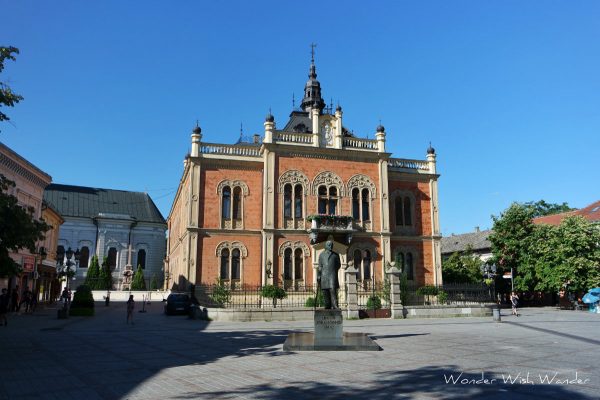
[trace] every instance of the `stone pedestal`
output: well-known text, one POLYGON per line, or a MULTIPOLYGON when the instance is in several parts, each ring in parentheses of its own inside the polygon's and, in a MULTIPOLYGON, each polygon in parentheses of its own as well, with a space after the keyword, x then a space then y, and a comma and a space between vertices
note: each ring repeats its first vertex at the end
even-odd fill
POLYGON ((315 310, 314 319, 314 332, 298 332, 289 334, 283 346, 283 350, 288 351, 374 351, 383 350, 375 342, 364 333, 343 333, 343 319, 341 310, 315 310))

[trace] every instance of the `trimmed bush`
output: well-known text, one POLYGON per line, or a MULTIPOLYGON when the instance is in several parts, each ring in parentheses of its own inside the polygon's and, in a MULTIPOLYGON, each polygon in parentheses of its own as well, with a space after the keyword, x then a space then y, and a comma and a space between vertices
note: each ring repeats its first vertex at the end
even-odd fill
POLYGON ((382 307, 382 303, 380 297, 376 295, 373 295, 368 298, 366 306, 367 306, 367 309, 381 309, 382 307))
POLYGON ((90 287, 85 285, 80 285, 76 290, 71 303, 69 314, 73 316, 90 316, 94 315, 94 301, 92 293, 90 287))
POLYGON ((271 298, 273 301, 273 306, 276 307, 277 299, 283 299, 287 297, 287 294, 283 288, 277 286, 271 285, 267 285, 262 287, 261 292, 261 296, 267 298, 271 298))
POLYGON ((153 275, 150 284, 150 289, 153 290, 157 290, 159 289, 159 285, 158 280, 156 276, 157 275, 153 275))
POLYGON ((145 283, 143 270, 139 264, 133 278, 131 285, 131 290, 146 290, 146 287, 145 283))
POLYGON ((316 306, 315 303, 315 297, 308 297, 305 303, 305 307, 313 308, 316 307, 323 307, 324 303, 323 296, 321 291, 319 291, 316 296, 316 306))
POLYGON ((439 290, 438 295, 438 302, 441 304, 446 304, 448 300, 448 293, 442 290, 439 290))

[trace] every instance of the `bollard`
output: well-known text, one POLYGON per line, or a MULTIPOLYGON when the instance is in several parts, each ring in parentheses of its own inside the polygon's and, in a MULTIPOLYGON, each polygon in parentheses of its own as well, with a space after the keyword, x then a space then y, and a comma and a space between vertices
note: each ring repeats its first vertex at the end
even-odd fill
POLYGON ((496 322, 501 322, 501 319, 500 308, 498 304, 497 306, 493 308, 493 320, 496 322))

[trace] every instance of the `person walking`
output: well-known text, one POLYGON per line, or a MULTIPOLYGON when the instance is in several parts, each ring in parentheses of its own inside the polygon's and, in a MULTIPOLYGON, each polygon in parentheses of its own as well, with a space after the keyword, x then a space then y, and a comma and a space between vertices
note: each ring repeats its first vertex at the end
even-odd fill
POLYGON ((519 299, 518 295, 513 291, 511 294, 510 299, 512 307, 512 315, 516 315, 517 317, 519 316, 517 308, 519 299))
POLYGON ((127 324, 129 324, 130 320, 132 325, 133 325, 133 312, 135 307, 135 303, 133 299, 135 297, 132 295, 130 295, 128 301, 126 302, 127 310, 127 324))
POLYGON ((12 290, 10 297, 10 311, 12 312, 16 312, 18 311, 19 301, 19 287, 17 284, 12 290))
POLYGON ((7 293, 7 289, 3 288, 1 292, 0 299, 0 324, 7 326, 7 315, 9 308, 9 297, 7 293))

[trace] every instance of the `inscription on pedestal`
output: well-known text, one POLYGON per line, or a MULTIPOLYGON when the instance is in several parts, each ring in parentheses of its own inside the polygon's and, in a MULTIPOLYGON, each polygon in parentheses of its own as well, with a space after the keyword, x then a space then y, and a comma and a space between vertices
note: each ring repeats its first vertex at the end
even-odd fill
POLYGON ((315 344, 325 342, 342 341, 343 333, 343 319, 341 310, 316 310, 314 316, 314 327, 315 331, 314 338, 315 344))

